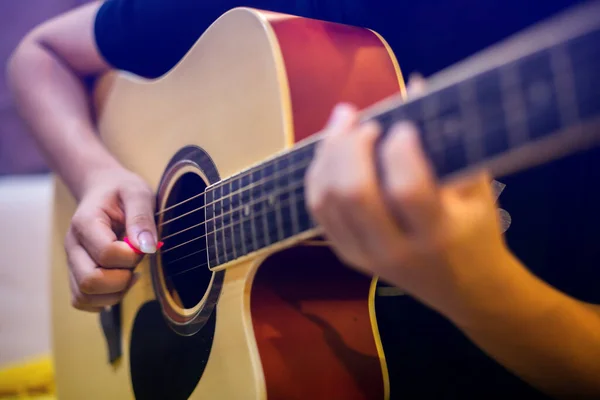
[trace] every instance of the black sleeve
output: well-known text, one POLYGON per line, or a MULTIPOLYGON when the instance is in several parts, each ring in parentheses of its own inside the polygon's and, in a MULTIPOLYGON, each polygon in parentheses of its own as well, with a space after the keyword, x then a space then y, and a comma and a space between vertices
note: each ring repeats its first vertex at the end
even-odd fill
MULTIPOLYGON (((349 9, 343 6, 344 0, 335 1, 319 0, 250 0, 246 1, 236 0, 107 0, 100 8, 96 16, 94 30, 97 47, 104 58, 113 68, 128 71, 141 76, 151 78, 158 77, 169 71, 186 53, 208 27, 225 12, 235 7, 244 6, 336 22, 345 22, 349 9)), ((352 9, 357 9, 354 2, 352 9)))

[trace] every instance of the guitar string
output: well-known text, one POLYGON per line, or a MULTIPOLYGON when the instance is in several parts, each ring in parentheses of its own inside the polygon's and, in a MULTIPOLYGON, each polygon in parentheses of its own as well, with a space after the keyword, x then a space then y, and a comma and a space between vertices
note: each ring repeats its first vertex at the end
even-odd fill
MULTIPOLYGON (((204 191, 184 200, 174 204, 166 208, 161 211, 155 213, 155 216, 159 216, 167 212, 188 202, 201 196, 206 195, 209 190, 213 193, 216 188, 215 185, 223 185, 229 182, 235 182, 239 179, 237 174, 224 180, 217 182, 213 185, 209 185, 204 191)), ((249 185, 239 189, 238 191, 231 192, 226 195, 219 198, 219 200, 216 200, 211 203, 209 203, 202 207, 203 208, 209 205, 226 198, 230 197, 243 190, 248 189, 265 182, 264 179, 274 177, 270 176, 257 181, 253 182, 249 185)), ((242 178, 250 175, 255 172, 262 172, 262 169, 254 170, 247 173, 247 175, 242 174, 238 175, 242 178)), ((264 164, 260 166, 262 168, 269 163, 264 164)), ((295 164, 291 164, 292 166, 295 164)))
MULTIPOLYGON (((200 253, 201 252, 205 251, 209 248, 211 248, 214 246, 210 246, 197 251, 193 253, 187 255, 176 260, 169 262, 172 263, 176 262, 179 260, 187 257, 191 255, 200 253)), ((224 230, 222 229, 227 229, 237 224, 240 224, 240 222, 235 222, 233 223, 228 225, 220 228, 210 233, 214 233, 224 230)), ((190 271, 196 268, 199 268, 208 265, 208 263, 204 263, 206 264, 199 265, 186 270, 184 271, 190 271)), ((254 216, 255 218, 258 217, 262 216, 271 211, 266 211, 264 212, 254 216)), ((192 242, 198 239, 200 238, 198 238, 192 240, 177 246, 175 247, 179 247, 181 246, 192 242)), ((228 214, 229 214, 236 211, 237 210, 233 210, 227 213, 228 214)), ((462 137, 465 142, 468 142, 464 136, 462 137)), ((172 275, 174 276, 184 272, 178 272, 179 273, 172 275)), ((516 121, 513 119, 512 123, 514 124, 516 121)), ((274 196, 271 194, 268 196, 264 196, 267 197, 274 196)), ((171 249, 168 249, 163 251, 163 253, 169 250, 171 249)), ((481 139, 482 136, 479 136, 478 139, 481 139)), ((490 127, 488 124, 487 128, 489 129, 490 127)), ((506 123, 501 124, 506 126, 506 123)), ((200 237, 204 237, 207 235, 204 235, 200 237)), ((222 214, 226 216, 226 213, 222 214)))
POLYGON ((194 199, 206 194, 206 190, 197 194, 178 203, 172 205, 160 211, 155 213, 155 216, 159 216, 165 213, 170 210, 180 206, 194 199))
MULTIPOLYGON (((288 194, 299 187, 304 186, 304 182, 302 179, 301 181, 287 184, 288 185, 274 190, 259 197, 250 199, 250 202, 247 202, 229 210, 221 213, 212 217, 192 226, 187 227, 179 231, 172 233, 170 233, 166 236, 162 237, 163 241, 175 236, 186 231, 203 225, 215 219, 215 218, 227 216, 237 211, 244 210, 264 200, 283 194, 288 194)), ((176 218, 179 219, 204 208, 206 206, 203 206, 188 212, 176 218)), ((157 226, 161 227, 166 224, 160 224, 157 226)), ((242 202, 241 197, 239 202, 242 202)), ((169 221, 176 220, 173 219, 169 221)), ((221 206, 222 208, 226 207, 221 206)))
MULTIPOLYGON (((202 248, 198 250, 181 257, 174 260, 170 260, 167 262, 162 262, 165 267, 171 266, 177 262, 178 262, 193 255, 205 252, 209 249, 215 248, 215 246, 208 246, 202 248)), ((173 274, 168 274, 169 277, 172 277, 186 273, 196 269, 208 266, 210 262, 206 262, 186 269, 173 274)), ((186 243, 186 244, 207 236, 207 233, 190 241, 186 243)), ((267 211, 260 214, 259 217, 263 216, 269 212, 267 211)), ((231 225, 223 227, 220 230, 226 229, 232 226, 231 225)), ((233 253, 228 252, 224 255, 228 256, 233 253)))
MULTIPOLYGON (((280 175, 274 174, 274 176, 263 178, 258 182, 254 182, 250 185, 233 192, 229 193, 221 198, 173 219, 163 222, 161 226, 199 210, 224 199, 231 197, 236 194, 261 184, 271 179, 276 179, 285 175, 283 174, 280 175)), ((231 183, 231 179, 238 179, 250 176, 253 173, 258 172, 253 169, 248 171, 215 183, 206 189, 212 191, 223 185, 231 183)), ((206 194, 206 190, 178 203, 172 205, 161 211, 155 213, 155 216, 159 216, 194 199, 206 194)), ((518 82, 515 84, 503 86, 502 90, 503 96, 507 96, 507 91, 516 87, 519 89, 519 92, 525 92, 518 82)), ((418 119, 418 122, 425 124, 432 122, 439 122, 439 116, 433 115, 418 119)), ((422 140, 431 140, 435 135, 437 140, 445 138, 443 134, 433 134, 430 132, 423 132, 422 140)), ((310 142, 306 144, 292 149, 284 156, 290 155, 296 151, 300 152, 307 149, 311 145, 317 142, 310 142)), ((571 72, 572 68, 566 67, 561 68, 557 68, 553 75, 555 76, 560 72, 571 72)), ((386 111, 392 113, 398 111, 410 103, 406 103, 399 107, 386 111)), ((267 162, 259 167, 263 168, 271 163, 275 164, 278 159, 274 159, 267 162)), ((515 104, 514 101, 505 103, 503 108, 507 109, 507 106, 515 104)), ((553 79, 552 86, 556 92, 558 89, 553 79)), ((312 157, 308 163, 298 167, 301 168, 311 163, 312 157)), ((435 97, 429 98, 434 101, 440 101, 435 97)), ((318 135, 323 131, 314 134, 318 141, 318 135)), ((425 97, 418 100, 424 100, 429 97, 425 97)), ((590 58, 588 62, 591 63, 591 60, 596 58, 590 58)), ((263 172, 261 168, 257 171, 263 172)), ((470 80, 464 81, 469 83, 470 80)), ((417 120, 417 118, 412 119, 417 120)))
MULTIPOLYGON (((222 231, 236 225, 236 223, 233 223, 222 227, 214 231, 197 237, 191 240, 169 249, 165 251, 161 250, 161 254, 165 254, 169 251, 181 246, 188 244, 203 238, 210 234, 216 234, 216 232, 222 231)), ((200 249, 185 255, 174 260, 170 260, 162 264, 165 266, 170 266, 181 260, 196 254, 200 253, 205 252, 209 249, 215 248, 217 246, 207 246, 200 249)), ((188 268, 183 271, 180 271, 174 274, 170 274, 167 276, 171 277, 175 276, 200 268, 210 265, 206 262, 195 266, 188 268)), ((270 211, 259 212, 255 217, 262 217, 269 213, 270 211)), ((228 252, 224 255, 228 256, 230 253, 228 252)), ((286 200, 282 200, 282 204, 283 202, 286 200)), ((243 241, 247 243, 247 240, 243 241)), ((297 234, 301 232, 295 233, 297 234)))
MULTIPOLYGON (((302 144, 289 150, 289 151, 280 155, 276 158, 265 162, 258 166, 258 169, 252 168, 248 170, 229 177, 208 186, 206 190, 180 202, 172 205, 161 211, 155 213, 155 216, 159 216, 168 211, 200 196, 209 192, 214 192, 216 189, 234 181, 238 181, 242 178, 249 177, 254 173, 263 171, 266 166, 273 165, 275 168, 275 163, 284 157, 289 156, 296 152, 305 151, 311 145, 317 142, 320 138, 318 137, 321 132, 317 132, 313 136, 315 140, 308 143, 302 144)), ((259 181, 251 183, 254 185, 262 183, 259 181)), ((301 154, 301 160, 305 158, 305 154, 301 154)), ((292 162, 290 165, 294 165, 292 162)), ((252 186, 246 186, 247 188, 252 186)), ((232 195, 236 193, 231 193, 232 195)))
MULTIPOLYGON (((251 215, 229 224, 218 228, 198 237, 196 237, 186 242, 175 245, 170 247, 166 249, 161 250, 161 253, 165 254, 172 250, 194 241, 205 237, 209 234, 215 234, 225 229, 230 228, 249 220, 250 219, 261 217, 272 211, 267 210, 265 211, 260 211, 255 214, 251 215)), ((194 227, 204 225, 208 222, 215 219, 235 212, 235 209, 230 212, 224 213, 221 215, 216 216, 199 224, 196 224, 194 227)), ((254 205, 271 196, 271 195, 256 199, 252 204, 254 205)), ((290 198, 281 200, 275 204, 282 206, 286 201, 291 201, 291 196, 290 198)), ((175 233, 178 234, 186 230, 192 229, 193 227, 191 227, 175 233)), ((303 186, 301 184, 296 186, 293 190, 295 190, 303 186)), ((244 206, 237 209, 238 211, 240 208, 244 208, 247 206, 244 206)), ((167 237, 164 237, 163 240, 167 239, 167 237)), ((296 201, 296 205, 300 202, 296 201)), ((173 234, 168 236, 174 236, 173 234)), ((286 190, 289 188, 285 188, 286 190)))
MULTIPOLYGON (((243 192, 277 179, 290 176, 294 173, 299 171, 311 164, 312 159, 307 160, 309 161, 299 164, 292 164, 293 168, 288 167, 284 173, 278 173, 276 172, 272 175, 260 179, 260 180, 253 183, 221 197, 192 210, 163 222, 158 225, 160 227, 168 224, 195 212, 205 209, 207 207, 221 202, 243 192)), ((203 192, 198 195, 194 195, 194 199, 198 197, 207 192, 203 192)))

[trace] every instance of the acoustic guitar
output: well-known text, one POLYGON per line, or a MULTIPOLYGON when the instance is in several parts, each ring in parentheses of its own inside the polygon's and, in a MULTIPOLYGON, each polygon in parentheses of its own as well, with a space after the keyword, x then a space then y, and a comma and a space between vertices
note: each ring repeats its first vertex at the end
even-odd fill
POLYGON ((570 11, 431 78, 426 94, 407 100, 401 70, 385 39, 371 30, 246 8, 232 9, 213 23, 178 64, 160 79, 148 80, 116 70, 102 79, 95 91, 97 121, 102 141, 125 167, 139 174, 157 191, 156 221, 164 247, 136 267, 141 276, 119 305, 106 309, 100 316, 72 309, 63 240, 76 204, 62 182, 56 180, 53 230, 52 279, 53 344, 59 398, 68 400, 149 399, 173 400, 190 399, 256 400, 261 399, 386 399, 402 393, 389 378, 389 370, 400 361, 386 357, 386 347, 393 339, 393 332, 383 332, 378 325, 377 289, 386 286, 343 265, 334 255, 305 207, 303 179, 332 108, 338 101, 352 102, 362 109, 362 120, 376 119, 386 130, 393 122, 408 119, 420 125, 423 145, 442 183, 484 167, 497 177, 596 146, 600 137, 600 7, 597 1, 570 11))

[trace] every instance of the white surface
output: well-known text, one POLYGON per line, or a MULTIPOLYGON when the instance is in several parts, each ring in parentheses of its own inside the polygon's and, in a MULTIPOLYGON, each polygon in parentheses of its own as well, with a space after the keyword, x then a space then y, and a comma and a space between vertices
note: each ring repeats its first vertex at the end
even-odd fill
POLYGON ((0 366, 10 362, 50 353, 49 239, 52 204, 52 177, 47 175, 0 178, 0 366))

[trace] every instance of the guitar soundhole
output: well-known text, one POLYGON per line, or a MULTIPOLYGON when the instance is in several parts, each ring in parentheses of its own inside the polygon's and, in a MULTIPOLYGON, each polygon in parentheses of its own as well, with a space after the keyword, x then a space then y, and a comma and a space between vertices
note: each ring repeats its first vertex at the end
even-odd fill
POLYGON ((219 297, 224 276, 224 271, 211 272, 208 268, 207 257, 205 215, 205 190, 208 184, 217 181, 219 177, 214 164, 208 155, 199 147, 187 146, 176 153, 165 170, 157 195, 158 215, 157 223, 160 237, 164 244, 157 256, 151 258, 152 281, 157 299, 171 328, 182 335, 193 335, 200 331, 214 312, 219 297))
POLYGON ((161 229, 161 238, 165 243, 161 253, 162 274, 164 279, 166 289, 177 306, 183 309, 191 309, 201 302, 210 284, 212 273, 207 266, 206 232, 204 220, 204 197, 203 193, 206 185, 202 177, 193 172, 186 172, 177 179, 169 193, 162 217, 162 221, 159 225, 161 229))

